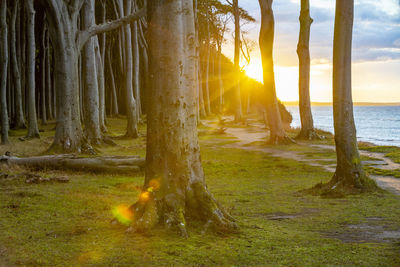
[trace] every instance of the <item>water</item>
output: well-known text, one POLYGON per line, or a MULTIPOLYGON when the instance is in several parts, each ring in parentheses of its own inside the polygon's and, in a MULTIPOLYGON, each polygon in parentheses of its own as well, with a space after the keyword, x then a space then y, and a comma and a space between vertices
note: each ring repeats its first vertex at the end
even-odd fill
MULTIPOLYGON (((400 146, 400 106, 354 106, 354 115, 356 124, 358 141, 370 142, 379 145, 400 146)), ((315 127, 333 133, 333 112, 332 107, 326 106, 316 106, 312 108, 315 127)), ((288 110, 292 113, 293 117, 292 127, 299 127, 301 126, 298 107, 294 106, 287 106, 288 110)))

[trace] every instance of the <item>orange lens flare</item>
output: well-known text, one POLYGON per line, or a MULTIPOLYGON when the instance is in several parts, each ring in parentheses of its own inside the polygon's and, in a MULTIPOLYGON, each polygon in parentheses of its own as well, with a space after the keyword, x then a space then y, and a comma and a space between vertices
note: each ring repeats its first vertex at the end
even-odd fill
POLYGON ((158 179, 152 179, 151 181, 150 179, 148 186, 149 184, 149 187, 148 192, 150 188, 151 191, 157 191, 160 187, 160 183, 158 179))
POLYGON ((148 192, 145 192, 141 193, 139 197, 139 201, 143 203, 148 201, 150 198, 150 192, 146 191, 148 192))
POLYGON ((117 220, 121 223, 125 225, 129 225, 132 222, 133 218, 133 213, 128 205, 125 205, 123 204, 113 208, 112 213, 117 220))

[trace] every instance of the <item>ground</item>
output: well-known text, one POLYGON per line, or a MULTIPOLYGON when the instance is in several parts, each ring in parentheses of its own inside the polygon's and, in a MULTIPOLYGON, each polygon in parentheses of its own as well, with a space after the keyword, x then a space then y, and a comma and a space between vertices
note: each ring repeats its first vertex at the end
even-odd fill
MULTIPOLYGON (((238 234, 222 235, 209 231, 204 233, 203 224, 188 222, 189 239, 183 239, 176 233, 160 228, 146 234, 126 233, 126 225, 114 225, 110 223, 116 208, 134 203, 138 198, 140 187, 143 183, 143 174, 127 176, 49 171, 41 172, 43 176, 67 175, 70 179, 69 183, 26 184, 24 180, 12 180, 0 179, 0 265, 65 266, 89 265, 104 266, 169 266, 173 265, 208 266, 258 266, 262 265, 281 266, 339 265, 360 266, 400 266, 400 197, 389 192, 355 195, 340 199, 326 199, 299 193, 317 183, 329 181, 333 174, 323 167, 334 164, 334 152, 300 144, 284 147, 279 146, 269 147, 260 143, 246 144, 228 132, 246 127, 227 127, 227 135, 203 126, 200 132, 202 157, 209 189, 237 220, 240 230, 238 234), (299 161, 294 158, 284 158, 291 150, 311 161, 299 161), (280 156, 261 149, 280 150, 280 156)), ((13 153, 23 155, 38 154, 50 143, 53 125, 48 125, 41 140, 19 142, 16 138, 24 133, 17 132, 11 137, 14 147, 0 147, 1 153, 13 149, 13 153)), ((104 147, 99 149, 105 154, 144 155, 145 139, 143 135, 139 140, 116 140, 118 147, 104 147)), ((109 120, 109 127, 114 135, 123 134, 125 125, 122 119, 109 120)), ((332 139, 320 142, 320 146, 332 144, 332 139)), ((144 135, 144 126, 139 131, 144 135)), ((22 172, 16 169, 7 171, 22 172)))

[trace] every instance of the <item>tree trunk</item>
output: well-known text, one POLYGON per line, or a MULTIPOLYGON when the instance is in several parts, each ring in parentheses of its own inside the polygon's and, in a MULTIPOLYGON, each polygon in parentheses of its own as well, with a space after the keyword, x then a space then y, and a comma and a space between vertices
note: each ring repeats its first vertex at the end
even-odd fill
POLYGON ((19 0, 16 0, 12 12, 10 37, 11 39, 11 53, 12 69, 15 92, 15 116, 13 124, 13 129, 21 129, 26 128, 24 117, 23 109, 22 96, 21 79, 21 75, 18 61, 17 56, 17 49, 16 44, 17 40, 16 35, 16 23, 17 15, 19 7, 19 0))
POLYGON ((352 36, 354 9, 354 0, 337 0, 336 5, 333 58, 333 103, 335 138, 337 157, 337 164, 336 171, 334 176, 329 184, 329 189, 333 190, 337 189, 346 188, 361 190, 368 190, 376 186, 366 175, 363 169, 358 149, 353 111, 351 73, 351 64, 352 36))
POLYGON ((207 12, 207 38, 205 46, 205 56, 204 54, 205 59, 204 74, 205 104, 207 115, 211 115, 210 93, 209 86, 210 88, 210 59, 211 55, 210 50, 210 40, 211 42, 210 26, 208 11, 207 12))
POLYGON ((96 66, 98 83, 99 103, 99 120, 100 128, 102 132, 107 132, 106 124, 105 119, 105 86, 104 67, 104 63, 100 49, 99 42, 97 36, 94 37, 95 43, 94 42, 95 54, 95 58, 96 66))
POLYGON ((7 1, 1 1, 0 6, 0 43, 1 41, 0 49, 1 47, 0 56, 0 89, 1 103, 0 101, 1 109, 1 144, 9 144, 8 135, 9 124, 8 115, 7 100, 6 96, 7 88, 7 80, 8 58, 8 33, 6 17, 7 13, 7 1))
POLYGON ((132 35, 133 57, 133 85, 134 95, 136 103, 136 114, 138 121, 142 113, 141 108, 140 87, 140 55, 138 37, 138 29, 137 22, 136 22, 131 25, 132 35))
POLYGON ((235 121, 238 122, 242 121, 243 116, 242 109, 241 99, 240 86, 240 65, 239 67, 240 61, 240 15, 239 11, 238 0, 234 0, 232 1, 233 5, 233 9, 235 25, 235 31, 234 64, 235 72, 234 77, 235 81, 234 90, 235 94, 234 98, 235 104, 235 121))
POLYGON ((217 54, 218 60, 218 75, 219 97, 219 112, 220 114, 224 114, 224 87, 222 73, 222 39, 218 44, 218 50, 217 54))
POLYGON ((13 166, 22 166, 39 170, 56 169, 65 171, 66 170, 70 170, 92 172, 100 172, 117 173, 132 174, 144 169, 145 161, 143 158, 133 156, 131 157, 106 157, 84 158, 73 155, 62 155, 38 156, 35 157, 21 158, 10 156, 0 156, 0 164, 5 164, 13 166))
POLYGON ((46 41, 46 47, 45 51, 46 55, 46 94, 47 118, 50 119, 54 119, 53 107, 52 102, 52 94, 53 94, 51 70, 51 58, 52 56, 50 46, 49 38, 49 34, 47 34, 46 41))
POLYGON ((27 80, 28 102, 28 131, 27 138, 38 138, 40 137, 38 128, 36 108, 35 97, 35 56, 36 52, 35 37, 35 19, 34 0, 26 0, 27 26, 27 80))
POLYGON ((108 50, 107 53, 107 59, 109 70, 110 75, 111 79, 112 97, 112 104, 111 115, 114 116, 118 116, 119 113, 118 108, 118 99, 116 89, 114 76, 114 72, 112 67, 111 54, 111 50, 108 50))
POLYGON ((40 65, 41 82, 40 87, 41 90, 40 95, 40 112, 42 120, 42 124, 46 125, 47 123, 47 113, 46 108, 47 110, 46 103, 46 59, 47 55, 46 50, 46 41, 47 31, 46 26, 43 27, 42 36, 42 41, 41 56, 42 54, 40 65))
MULTIPOLYGON (((128 123, 127 124, 127 128, 125 136, 129 138, 137 138, 138 136, 137 121, 138 123, 137 112, 137 104, 134 98, 133 78, 133 64, 132 45, 132 41, 131 28, 129 24, 124 27, 125 39, 125 67, 126 75, 125 79, 126 101, 126 110, 128 123)), ((131 9, 131 1, 125 0, 125 9, 128 15, 131 9)))
POLYGON ((319 137, 315 131, 314 127, 312 114, 311 110, 310 93, 310 53, 309 49, 310 33, 310 28, 313 21, 310 16, 309 0, 301 0, 301 11, 299 19, 300 21, 300 31, 298 44, 297 48, 297 52, 299 60, 299 107, 301 122, 301 130, 297 138, 300 139, 304 139, 308 140, 319 139, 319 137))
MULTIPOLYGON (((83 75, 84 101, 85 111, 84 115, 85 127, 85 132, 87 140, 90 144, 99 145, 102 139, 102 133, 100 128, 99 109, 99 87, 97 73, 98 75, 95 52, 95 39, 93 36, 84 46, 81 54, 83 75)), ((83 28, 87 29, 95 25, 94 0, 85 0, 83 7, 83 13, 82 20, 83 28)))
POLYGON ((169 226, 177 227, 181 232, 186 237, 186 219, 188 215, 196 216, 213 224, 221 229, 229 230, 236 227, 231 218, 218 204, 209 192, 205 184, 204 174, 200 158, 200 153, 197 134, 196 109, 196 91, 194 90, 196 81, 195 63, 196 57, 195 32, 193 20, 193 0, 153 0, 148 2, 149 22, 149 33, 150 93, 155 100, 149 103, 148 121, 146 170, 145 185, 138 202, 130 208, 133 210, 132 227, 137 231, 142 231, 150 229, 158 222, 162 222, 169 226))
POLYGON ((291 140, 286 135, 279 110, 276 94, 274 70, 273 55, 274 29, 274 17, 272 7, 272 0, 259 0, 261 11, 261 22, 260 37, 259 41, 261 53, 263 69, 264 90, 265 94, 266 107, 268 122, 270 130, 270 136, 269 143, 274 144, 286 143, 291 140))

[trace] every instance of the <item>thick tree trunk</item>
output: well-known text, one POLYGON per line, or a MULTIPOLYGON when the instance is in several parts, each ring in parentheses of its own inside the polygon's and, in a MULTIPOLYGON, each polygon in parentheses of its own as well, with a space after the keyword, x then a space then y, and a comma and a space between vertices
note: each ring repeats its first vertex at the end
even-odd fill
POLYGON ((16 0, 14 4, 12 12, 10 37, 11 39, 11 53, 12 69, 15 92, 14 104, 15 106, 15 114, 13 124, 13 129, 19 129, 26 128, 23 110, 22 96, 21 79, 21 74, 18 61, 17 52, 17 48, 16 44, 17 40, 16 35, 16 22, 19 6, 19 0, 16 0))
POLYGON ((1 144, 9 144, 8 135, 9 123, 6 93, 7 91, 7 80, 8 58, 8 33, 6 17, 7 13, 7 1, 1 1, 0 6, 0 49, 1 47, 0 56, 0 93, 1 99, 0 103, 1 107, 1 144))
POLYGON ((273 144, 286 143, 291 141, 287 136, 284 129, 279 109, 276 93, 274 69, 273 56, 274 28, 274 17, 272 7, 272 0, 258 0, 261 8, 261 22, 260 37, 259 41, 261 53, 263 69, 264 90, 265 94, 266 107, 268 122, 270 130, 270 136, 269 143, 273 144))
POLYGON ((243 117, 242 108, 241 98, 240 85, 240 65, 239 67, 240 61, 240 16, 239 9, 238 0, 234 0, 232 1, 233 5, 233 9, 235 25, 235 31, 234 64, 235 72, 234 76, 235 82, 234 88, 235 96, 234 100, 235 102, 235 121, 238 122, 242 121, 243 117))
POLYGON ((319 137, 315 131, 314 127, 312 114, 311 110, 310 93, 310 53, 309 49, 310 33, 310 28, 313 21, 310 16, 309 0, 301 0, 301 11, 299 19, 300 21, 300 31, 298 44, 297 48, 297 52, 299 60, 299 107, 301 122, 301 130, 297 138, 300 139, 304 139, 308 140, 319 139, 319 137))
POLYGON ((38 138, 40 137, 38 128, 36 108, 35 97, 35 89, 36 85, 35 80, 35 56, 36 52, 35 37, 35 19, 34 0, 26 0, 27 26, 27 80, 28 102, 28 129, 27 138, 38 138))
POLYGON ((146 175, 144 189, 137 203, 131 207, 133 210, 132 227, 138 231, 148 230, 159 222, 176 227, 186 236, 186 216, 191 215, 196 216, 211 223, 224 230, 233 229, 235 225, 228 214, 223 211, 209 192, 205 184, 204 173, 202 168, 197 134, 196 109, 196 91, 194 90, 196 81, 195 54, 195 33, 193 19, 193 0, 153 0, 148 2, 149 8, 149 57, 151 81, 150 86, 150 93, 156 101, 149 102, 147 142, 146 175))
MULTIPOLYGON (((138 138, 138 132, 137 125, 138 121, 137 114, 137 104, 134 97, 133 78, 133 64, 132 45, 132 41, 131 28, 129 24, 124 27, 125 41, 125 69, 126 73, 125 80, 126 104, 126 110, 128 123, 127 124, 127 128, 125 136, 129 138, 138 138)), ((125 10, 129 15, 131 8, 131 1, 126 0, 125 5, 125 10)))
POLYGON ((353 111, 351 73, 351 66, 352 34, 354 10, 354 0, 337 0, 336 6, 333 57, 333 106, 334 118, 335 140, 337 156, 337 166, 335 174, 329 185, 331 190, 339 189, 343 187, 352 189, 367 190, 375 187, 374 183, 367 177, 363 169, 358 149, 353 111))

